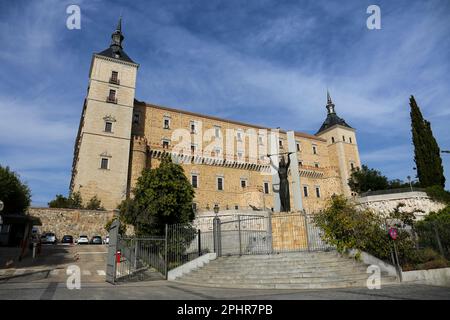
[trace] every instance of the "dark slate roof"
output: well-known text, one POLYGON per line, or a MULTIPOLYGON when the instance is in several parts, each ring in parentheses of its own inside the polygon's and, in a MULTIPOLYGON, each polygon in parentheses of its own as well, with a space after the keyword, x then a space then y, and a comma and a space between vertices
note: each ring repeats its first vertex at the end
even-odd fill
POLYGON ((99 55, 111 58, 117 59, 128 62, 133 63, 135 63, 125 52, 124 50, 118 47, 113 49, 113 46, 112 46, 107 49, 99 53, 96 53, 99 55), (119 56, 118 59, 115 55, 116 53, 120 55, 119 56))
POLYGON ((316 134, 326 130, 326 129, 330 128, 335 125, 340 125, 345 127, 352 128, 351 126, 346 123, 344 119, 340 118, 336 113, 329 113, 328 112, 327 117, 320 128, 316 134))

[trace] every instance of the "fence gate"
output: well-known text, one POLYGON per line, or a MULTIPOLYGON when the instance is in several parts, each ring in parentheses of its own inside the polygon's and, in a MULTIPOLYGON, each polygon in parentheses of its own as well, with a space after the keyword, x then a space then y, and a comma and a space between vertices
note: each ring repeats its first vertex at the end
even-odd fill
POLYGON ((281 214, 255 215, 237 215, 237 218, 230 220, 221 220, 215 228, 217 235, 217 241, 218 255, 230 255, 267 254, 279 252, 314 251, 323 251, 333 249, 333 247, 329 245, 322 240, 322 231, 314 224, 313 215, 304 213, 279 213, 281 214))

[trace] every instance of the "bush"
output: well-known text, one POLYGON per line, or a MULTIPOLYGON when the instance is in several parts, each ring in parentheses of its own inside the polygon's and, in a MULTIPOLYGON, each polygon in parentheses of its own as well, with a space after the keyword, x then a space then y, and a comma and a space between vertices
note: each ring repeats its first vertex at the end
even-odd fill
POLYGON ((96 197, 98 196, 93 196, 88 202, 85 207, 85 209, 92 210, 105 210, 105 209, 101 204, 101 200, 96 197))
POLYGON ((56 198, 48 203, 48 204, 50 208, 65 208, 78 209, 82 209, 83 207, 82 202, 82 198, 80 192, 74 192, 67 198, 60 194, 56 195, 56 198))
POLYGON ((443 189, 441 186, 436 185, 426 188, 426 192, 429 197, 433 200, 439 202, 449 205, 450 205, 450 192, 443 189))
POLYGON ((450 257, 450 206, 448 206, 443 209, 436 212, 432 212, 426 216, 423 220, 416 223, 415 228, 419 238, 419 242, 420 246, 425 247, 432 247, 436 252, 440 250, 437 240, 436 236, 436 232, 438 233, 442 247, 444 251, 444 255, 448 258, 450 257))

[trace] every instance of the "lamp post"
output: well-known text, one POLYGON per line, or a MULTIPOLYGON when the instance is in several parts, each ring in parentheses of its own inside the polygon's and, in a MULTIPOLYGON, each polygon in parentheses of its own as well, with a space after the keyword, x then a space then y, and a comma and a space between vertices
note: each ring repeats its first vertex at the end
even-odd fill
POLYGON ((407 178, 410 186, 411 192, 414 191, 412 189, 411 178, 408 174, 407 178))

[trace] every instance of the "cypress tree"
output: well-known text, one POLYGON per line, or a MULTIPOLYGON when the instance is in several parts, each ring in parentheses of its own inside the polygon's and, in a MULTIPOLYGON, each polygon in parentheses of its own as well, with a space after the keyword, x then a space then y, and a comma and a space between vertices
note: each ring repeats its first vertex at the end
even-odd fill
POLYGON ((441 186, 443 189, 445 186, 445 179, 443 171, 442 160, 440 156, 440 149, 432 133, 430 122, 424 119, 419 107, 416 102, 414 96, 410 96, 410 103, 411 110, 410 114, 411 118, 412 138, 414 146, 414 158, 417 170, 417 176, 422 187, 428 187, 436 185, 441 186))

